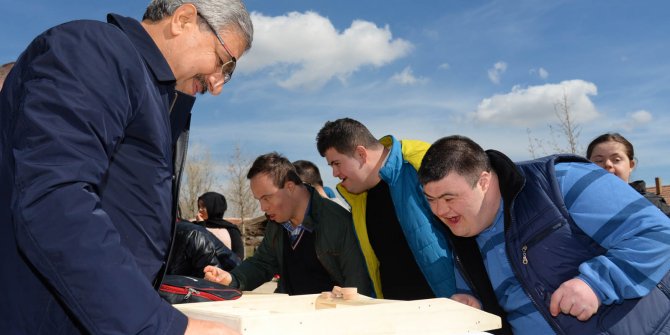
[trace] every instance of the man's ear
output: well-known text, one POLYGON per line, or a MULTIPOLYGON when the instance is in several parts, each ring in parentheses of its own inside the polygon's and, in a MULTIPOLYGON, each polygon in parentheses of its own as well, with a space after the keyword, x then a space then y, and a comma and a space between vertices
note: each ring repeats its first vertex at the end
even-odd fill
POLYGON ((491 173, 486 171, 482 171, 480 174, 479 178, 478 183, 484 193, 487 191, 491 184, 491 173))
POLYGON ((190 3, 187 3, 177 8, 173 14, 170 18, 170 30, 172 34, 176 36, 181 34, 189 29, 197 28, 197 11, 196 6, 190 3))
POLYGON ((286 189, 291 193, 295 190, 296 184, 293 182, 288 180, 284 183, 283 188, 286 189))
POLYGON ((368 157, 367 149, 363 146, 359 145, 355 148, 354 152, 355 158, 361 162, 363 165, 367 160, 367 155, 368 157))

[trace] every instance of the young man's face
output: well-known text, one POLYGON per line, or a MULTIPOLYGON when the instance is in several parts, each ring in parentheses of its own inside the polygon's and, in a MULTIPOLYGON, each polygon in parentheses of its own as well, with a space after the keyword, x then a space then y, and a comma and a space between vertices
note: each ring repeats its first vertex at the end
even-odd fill
POLYGON ((325 157, 329 166, 332 168, 333 176, 341 180, 341 184, 349 193, 358 194, 366 191, 370 188, 365 184, 368 177, 365 167, 364 160, 359 157, 358 153, 354 152, 353 156, 349 156, 338 152, 335 148, 328 148, 325 153, 325 157))
POLYGON ((279 188, 275 186, 271 177, 267 174, 262 173, 257 175, 250 179, 250 188, 255 199, 259 201, 261 209, 270 220, 280 223, 286 222, 293 216, 293 212, 296 207, 291 195, 295 188, 293 182, 287 182, 284 188, 279 188))
POLYGON ((487 220, 483 214, 484 210, 483 206, 485 194, 490 182, 490 174, 484 171, 474 187, 467 179, 456 173, 450 173, 440 180, 427 183, 424 187, 424 192, 432 211, 452 232, 455 236, 468 237, 475 236, 488 227, 492 223, 487 220))

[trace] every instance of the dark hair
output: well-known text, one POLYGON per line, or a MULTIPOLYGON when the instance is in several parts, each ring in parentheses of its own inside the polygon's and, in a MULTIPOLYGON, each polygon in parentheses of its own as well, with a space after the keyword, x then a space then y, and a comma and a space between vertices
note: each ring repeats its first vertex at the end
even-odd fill
POLYGON ((313 163, 309 161, 305 160, 297 160, 292 163, 295 168, 297 173, 303 182, 312 185, 316 185, 323 186, 323 182, 318 167, 313 163))
POLYGON ((317 144, 317 148, 321 156, 325 158, 325 153, 328 149, 333 148, 338 152, 345 155, 352 156, 357 146, 363 146, 366 148, 379 148, 381 144, 370 132, 364 125, 357 121, 349 118, 343 118, 333 121, 327 121, 318 133, 316 138, 317 144))
POLYGON ((442 138, 433 143, 426 153, 422 161, 421 166, 418 172, 420 182, 425 185, 426 183, 437 181, 454 172, 466 178, 474 188, 482 171, 491 171, 491 166, 487 154, 477 143, 466 137, 457 135, 442 138))
POLYGON ((298 175, 294 166, 287 158, 276 152, 271 152, 257 157, 253 163, 247 175, 247 179, 250 179, 259 174, 265 173, 271 177, 275 186, 282 189, 287 181, 291 181, 298 185, 302 184, 302 181, 298 175))
POLYGON ((599 136, 592 141, 590 143, 587 148, 586 158, 590 160, 594 149, 597 145, 605 142, 614 141, 623 144, 625 148, 625 152, 628 157, 630 161, 634 160, 634 152, 633 145, 624 137, 618 133, 606 133, 599 136))

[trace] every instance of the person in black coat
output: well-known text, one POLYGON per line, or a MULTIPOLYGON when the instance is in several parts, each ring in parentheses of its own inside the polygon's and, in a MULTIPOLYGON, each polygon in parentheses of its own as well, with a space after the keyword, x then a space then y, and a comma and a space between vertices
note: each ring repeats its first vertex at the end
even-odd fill
POLYGON ((239 257, 228 248, 217 238, 205 228, 190 222, 182 220, 177 223, 175 239, 170 261, 167 270, 167 274, 188 276, 202 278, 204 277, 204 268, 209 265, 215 266, 225 270, 229 271, 236 267, 241 261, 239 257))
POLYGON ((240 259, 244 259, 244 245, 239 228, 238 226, 228 221, 223 219, 224 214, 227 209, 227 201, 223 195, 215 192, 206 192, 198 198, 198 215, 196 223, 207 228, 230 249, 237 254, 240 259), (217 231, 224 230, 222 234, 217 231))

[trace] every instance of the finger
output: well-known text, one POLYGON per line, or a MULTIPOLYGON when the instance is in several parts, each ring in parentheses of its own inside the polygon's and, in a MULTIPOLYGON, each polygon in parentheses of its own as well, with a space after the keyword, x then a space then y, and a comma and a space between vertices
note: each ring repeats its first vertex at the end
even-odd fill
POLYGON ((577 319, 581 321, 587 321, 594 313, 591 312, 585 309, 583 312, 578 315, 577 314, 577 319))
POLYGON ((554 292, 551 297, 550 306, 549 310, 550 310, 551 315, 555 317, 559 314, 560 310, 559 309, 559 305, 561 302, 563 294, 563 290, 560 288, 554 292))
POLYGON ((573 316, 578 317, 587 311, 585 307, 584 309, 584 306, 580 304, 573 304, 569 310, 569 314, 573 316))
POLYGON ((455 294, 451 296, 451 299, 455 301, 460 303, 468 305, 467 300, 464 295, 459 294, 455 294))
POLYGON ((574 303, 571 298, 570 300, 568 297, 564 297, 559 305, 559 307, 562 313, 566 314, 570 314, 570 312, 574 304, 574 303))

